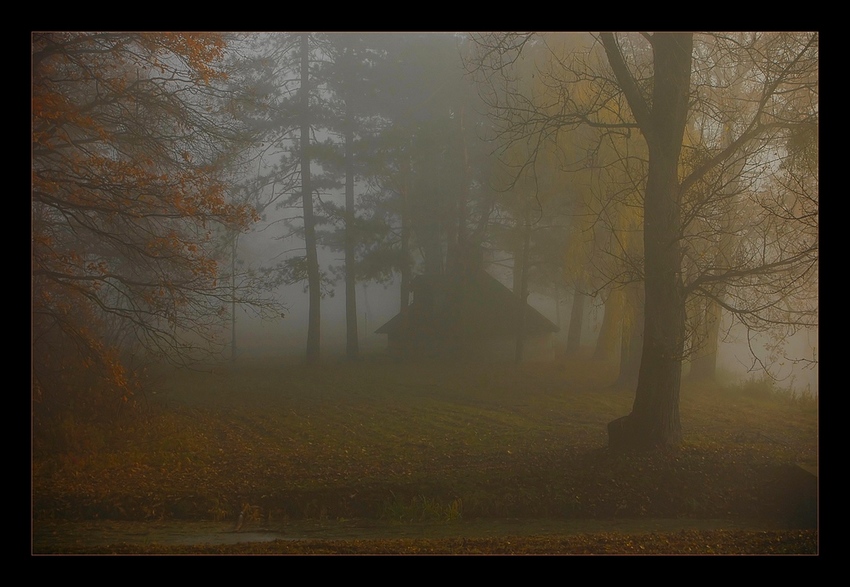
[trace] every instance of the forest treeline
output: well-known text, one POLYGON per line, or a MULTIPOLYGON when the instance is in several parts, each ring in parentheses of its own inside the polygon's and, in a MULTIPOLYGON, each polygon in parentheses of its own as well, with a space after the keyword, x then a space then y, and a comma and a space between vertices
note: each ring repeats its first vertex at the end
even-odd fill
POLYGON ((145 363, 155 357, 187 364, 205 353, 237 355, 236 308, 249 308, 263 317, 279 317, 287 302, 275 297, 279 285, 302 283, 309 297, 306 362, 319 363, 322 296, 339 284, 345 296, 347 357, 358 358, 356 283, 397 281, 401 314, 407 311, 413 276, 462 274, 477 263, 505 263, 514 274, 513 292, 523 303, 530 291, 555 295, 569 291, 578 306, 590 295, 604 304, 604 320, 595 353, 598 358, 621 356, 621 380, 637 388, 632 413, 609 426, 611 446, 666 446, 680 442, 678 395, 684 360, 694 376, 713 377, 719 342, 732 324, 745 329, 750 340, 767 333, 777 345, 798 329, 817 326, 818 242, 818 33, 340 33, 258 34, 39 32, 32 34, 32 330, 34 414, 37 422, 63 412, 111 414, 137 397, 145 363), (259 265, 241 256, 239 237, 261 227, 279 254, 259 265), (320 251, 334 251, 338 261, 322 266, 320 251))

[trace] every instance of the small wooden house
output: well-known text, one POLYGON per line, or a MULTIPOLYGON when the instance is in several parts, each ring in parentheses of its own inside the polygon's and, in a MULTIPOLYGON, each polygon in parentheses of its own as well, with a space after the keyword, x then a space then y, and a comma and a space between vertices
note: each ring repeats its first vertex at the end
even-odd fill
POLYGON ((388 347, 389 351, 412 355, 439 356, 456 356, 489 360, 510 360, 514 359, 521 309, 525 314, 523 356, 527 358, 538 358, 551 355, 553 348, 552 335, 560 329, 527 303, 520 304, 513 292, 485 271, 481 269, 452 277, 444 275, 421 275, 411 281, 413 299, 405 315, 401 312, 374 332, 388 335, 388 347))

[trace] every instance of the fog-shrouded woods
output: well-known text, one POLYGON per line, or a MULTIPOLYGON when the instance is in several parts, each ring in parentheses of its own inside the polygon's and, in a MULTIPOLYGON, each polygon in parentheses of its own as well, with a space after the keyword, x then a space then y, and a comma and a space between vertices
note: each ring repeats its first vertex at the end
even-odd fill
POLYGON ((32 385, 35 422, 67 408, 114 411, 144 393, 146 367, 163 362, 194 367, 255 357, 316 366, 379 356, 414 361, 420 356, 527 364, 583 356, 588 366, 609 365, 614 383, 634 392, 634 405, 607 426, 610 446, 672 446, 681 443, 679 400, 682 382, 772 378, 781 390, 818 394, 818 34, 805 32, 663 33, 320 33, 36 32, 32 36, 32 385))

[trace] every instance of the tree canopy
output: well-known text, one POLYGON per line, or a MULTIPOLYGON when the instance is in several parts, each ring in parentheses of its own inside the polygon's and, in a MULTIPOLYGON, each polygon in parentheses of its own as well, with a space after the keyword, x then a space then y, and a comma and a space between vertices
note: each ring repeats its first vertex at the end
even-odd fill
MULTIPOLYGON (((817 172, 811 163, 817 131, 817 33, 625 34, 602 33, 590 44, 559 43, 558 35, 512 34, 478 35, 478 56, 472 63, 499 124, 499 138, 504 145, 532 144, 524 169, 535 165, 545 150, 539 148, 563 133, 585 128, 597 131, 595 147, 588 148, 590 165, 603 146, 618 154, 613 163, 632 177, 642 214, 643 245, 640 266, 630 261, 614 266, 638 268, 645 285, 643 353, 633 413, 611 429, 612 443, 647 446, 675 444, 680 437, 678 398, 682 364, 689 343, 698 343, 700 329, 685 317, 690 313, 697 325, 710 314, 694 312, 691 304, 700 297, 726 310, 749 329, 794 329, 817 324, 817 172), (530 89, 524 88, 522 62, 529 54, 549 56, 538 60, 530 75, 544 79, 530 89), (645 154, 629 145, 632 140, 645 146, 645 154)), ((608 202, 617 191, 600 191, 599 220, 610 219, 608 202)), ((598 225, 615 236, 617 226, 599 221, 598 225)))
POLYGON ((309 293, 308 362, 320 360, 320 303, 340 260, 330 256, 343 251, 349 357, 359 355, 355 281, 400 279, 401 314, 407 310, 412 274, 462 274, 477 262, 481 247, 513 256, 517 295, 560 286, 603 299, 607 310, 598 354, 610 354, 621 330, 637 391, 631 419, 621 422, 645 445, 674 445, 679 436, 678 393, 683 364, 690 360, 693 373, 711 373, 721 323, 779 339, 818 323, 818 33, 723 33, 255 34, 40 32, 32 34, 32 261, 34 396, 41 400, 50 388, 76 394, 101 385, 130 398, 133 358, 142 352, 184 361, 218 335, 239 304, 265 304, 251 279, 237 279, 236 238, 258 221, 277 230, 272 239, 292 239, 270 259, 269 284, 305 282, 309 293))
POLYGON ((32 294, 35 398, 43 400, 50 391, 82 391, 76 378, 85 376, 92 387, 104 384, 128 399, 133 379, 126 353, 140 349, 182 361, 214 336, 233 294, 219 279, 219 265, 210 244, 219 226, 242 230, 256 219, 253 208, 228 202, 226 173, 239 147, 239 136, 231 118, 222 111, 225 41, 220 35, 200 34, 36 33, 32 40, 32 294))

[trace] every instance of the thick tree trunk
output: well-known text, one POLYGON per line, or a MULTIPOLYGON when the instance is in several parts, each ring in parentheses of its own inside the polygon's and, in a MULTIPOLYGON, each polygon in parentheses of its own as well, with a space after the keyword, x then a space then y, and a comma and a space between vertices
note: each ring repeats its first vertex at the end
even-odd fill
POLYGON ((320 358, 320 316, 321 288, 313 207, 309 148, 310 136, 309 95, 309 34, 304 34, 301 38, 301 101, 300 158, 302 185, 302 200, 304 223, 309 296, 308 327, 306 357, 307 363, 317 363, 320 358))
POLYGON ((642 96, 625 66, 613 35, 603 35, 606 52, 649 147, 649 163, 644 208, 645 317, 643 351, 635 399, 631 414, 609 423, 609 445, 613 450, 658 448, 676 445, 682 440, 679 414, 679 398, 685 330, 684 295, 681 276, 680 223, 681 212, 679 199, 678 166, 688 109, 693 34, 656 33, 651 36, 654 59, 653 93, 650 106, 642 96))

